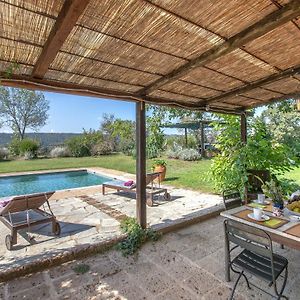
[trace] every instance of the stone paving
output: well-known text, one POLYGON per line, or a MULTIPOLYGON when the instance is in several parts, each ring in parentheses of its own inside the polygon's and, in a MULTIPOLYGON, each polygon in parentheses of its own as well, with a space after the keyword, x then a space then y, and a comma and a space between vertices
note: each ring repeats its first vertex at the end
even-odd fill
MULTIPOLYGON (((137 300, 142 299, 160 300, 199 299, 207 300, 226 299, 230 293, 233 282, 225 283, 223 267, 224 253, 222 218, 217 217, 175 232, 164 235, 158 242, 145 244, 137 256, 126 258, 114 250, 79 261, 73 261, 51 269, 5 283, 0 284, 0 298, 4 300, 19 299, 70 299, 74 300, 79 299, 83 300, 112 299, 116 300, 127 299, 137 300), (76 274, 73 268, 83 264, 89 266, 89 271, 83 274, 76 274)), ((300 292, 300 252, 289 249, 281 249, 276 245, 275 250, 289 259, 289 276, 285 294, 292 300, 298 300, 300 292)), ((235 299, 243 300, 250 299, 271 299, 271 297, 254 288, 248 290, 243 279, 238 287, 235 299)), ((251 278, 249 279, 262 286, 258 280, 251 278)), ((262 285, 266 290, 269 287, 262 285)))
MULTIPOLYGON (((133 194, 117 193, 108 190, 108 194, 104 196, 101 193, 101 186, 81 189, 74 189, 66 191, 59 191, 55 193, 53 198, 50 202, 53 211, 60 223, 62 233, 60 237, 55 237, 51 232, 51 226, 47 225, 32 227, 29 234, 25 231, 18 233, 18 244, 14 246, 14 250, 10 251, 6 249, 4 241, 5 235, 9 233, 8 229, 0 222, 1 237, 2 241, 0 244, 0 278, 2 273, 8 273, 13 270, 24 268, 32 264, 37 264, 50 259, 88 247, 110 241, 120 237, 119 222, 124 216, 136 217, 136 202, 133 194)), ((160 197, 156 198, 154 207, 148 207, 147 212, 149 224, 158 227, 164 227, 197 217, 220 209, 221 198, 216 195, 211 195, 187 190, 168 187, 171 197, 171 201, 165 201, 160 197)), ((127 177, 129 175, 115 172, 111 175, 118 178, 127 177)), ((104 172, 102 169, 96 168, 92 171, 104 172)))

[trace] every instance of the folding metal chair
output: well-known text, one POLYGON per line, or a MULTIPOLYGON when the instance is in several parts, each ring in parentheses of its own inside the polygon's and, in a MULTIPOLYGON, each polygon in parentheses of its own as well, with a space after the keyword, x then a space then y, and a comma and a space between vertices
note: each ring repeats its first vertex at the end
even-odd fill
POLYGON ((245 279, 248 287, 250 290, 250 284, 246 276, 247 273, 257 277, 268 283, 269 287, 273 286, 276 295, 274 295, 251 283, 252 285, 266 293, 278 299, 283 298, 288 299, 283 293, 287 281, 288 269, 288 260, 282 256, 273 253, 272 241, 269 235, 263 230, 232 221, 226 220, 224 222, 225 236, 225 244, 228 250, 229 250, 229 241, 241 247, 244 250, 231 260, 230 255, 231 251, 228 251, 228 255, 227 260, 232 271, 239 274, 239 275, 234 285, 230 298, 232 300, 239 281, 243 276, 245 279), (277 280, 279 276, 284 278, 280 291, 278 291, 277 284, 277 280), (283 270, 285 274, 282 276, 283 270))

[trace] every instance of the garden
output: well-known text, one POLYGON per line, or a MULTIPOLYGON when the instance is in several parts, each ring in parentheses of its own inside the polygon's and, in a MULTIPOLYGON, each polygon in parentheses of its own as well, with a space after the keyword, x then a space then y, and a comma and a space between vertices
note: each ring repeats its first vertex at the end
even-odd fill
MULTIPOLYGON (((248 140, 245 145, 240 138, 240 116, 231 116, 202 112, 192 112, 187 110, 148 105, 147 110, 147 170, 151 172, 157 163, 167 167, 166 184, 206 192, 220 193, 225 189, 237 187, 241 192, 247 183, 248 170, 266 170, 276 178, 286 193, 290 193, 297 188, 300 183, 299 158, 300 148, 300 115, 294 108, 295 102, 291 100, 276 104, 271 104, 261 109, 251 111, 248 115, 248 140), (179 134, 166 135, 162 128, 173 122, 200 122, 208 119, 211 125, 205 129, 203 138, 199 130, 190 130, 185 138, 179 134), (198 150, 201 138, 214 149, 206 151, 206 158, 202 158, 198 150)), ((0 95, 0 114, 2 122, 11 128, 14 134, 10 142, 0 148, 1 173, 72 168, 101 167, 135 174, 135 122, 130 120, 123 120, 112 115, 104 115, 98 129, 83 130, 82 134, 71 137, 56 145, 44 145, 40 140, 30 138, 26 133, 28 129, 37 130, 47 122, 49 104, 42 93, 18 89, 1 88, 0 95)))

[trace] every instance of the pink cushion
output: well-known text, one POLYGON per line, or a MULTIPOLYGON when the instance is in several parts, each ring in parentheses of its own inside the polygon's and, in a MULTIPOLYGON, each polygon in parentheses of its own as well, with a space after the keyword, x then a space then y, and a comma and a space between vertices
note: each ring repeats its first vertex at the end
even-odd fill
POLYGON ((12 198, 2 198, 0 201, 0 208, 3 208, 9 204, 12 198))
POLYGON ((130 180, 126 182, 125 181, 124 186, 131 187, 133 184, 134 186, 134 181, 130 180))

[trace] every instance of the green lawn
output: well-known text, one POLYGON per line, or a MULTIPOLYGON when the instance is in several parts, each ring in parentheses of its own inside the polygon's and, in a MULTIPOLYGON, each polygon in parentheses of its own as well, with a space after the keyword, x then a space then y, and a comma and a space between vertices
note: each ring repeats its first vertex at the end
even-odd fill
MULTIPOLYGON (((105 156, 99 157, 69 158, 40 159, 30 160, 24 160, 4 161, 0 162, 0 173, 16 172, 23 171, 49 170, 54 169, 75 168, 96 167, 100 167, 118 170, 135 174, 135 160, 131 157, 126 156, 119 154, 105 156)), ((204 160, 196 162, 190 162, 168 159, 167 162, 167 174, 166 183, 178 187, 184 187, 204 192, 213 192, 213 187, 212 183, 208 178, 207 174, 210 164, 210 160, 204 160)), ((286 174, 285 178, 294 179, 300 186, 300 167, 286 174)), ((148 162, 148 170, 150 170, 151 162, 148 162)))

